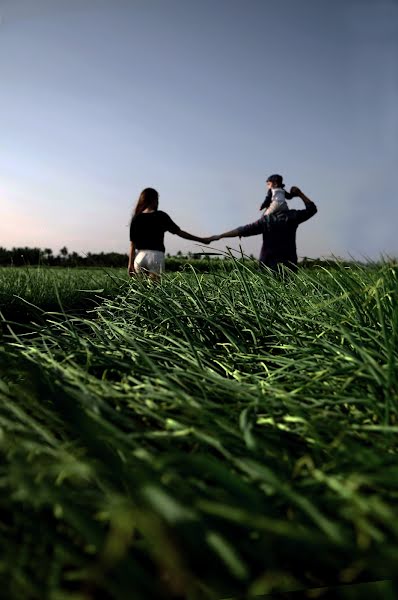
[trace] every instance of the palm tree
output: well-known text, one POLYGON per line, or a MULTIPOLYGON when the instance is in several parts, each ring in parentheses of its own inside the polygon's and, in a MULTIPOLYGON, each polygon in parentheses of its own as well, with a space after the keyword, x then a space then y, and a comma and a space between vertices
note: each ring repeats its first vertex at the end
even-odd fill
POLYGON ((68 255, 68 250, 66 246, 63 247, 59 250, 61 251, 59 251, 63 259, 63 260, 67 260, 66 259, 68 255))
POLYGON ((43 251, 44 258, 45 258, 49 263, 53 254, 53 252, 51 248, 45 248, 43 251))

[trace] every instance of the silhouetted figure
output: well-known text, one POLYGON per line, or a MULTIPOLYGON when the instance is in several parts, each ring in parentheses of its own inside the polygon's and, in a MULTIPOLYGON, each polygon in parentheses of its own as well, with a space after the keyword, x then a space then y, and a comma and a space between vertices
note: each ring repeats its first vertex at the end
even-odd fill
POLYGON ((132 276, 138 273, 145 273, 155 278, 165 269, 165 256, 164 235, 166 231, 185 239, 208 244, 207 239, 195 236, 180 229, 165 212, 158 210, 159 198, 158 192, 152 188, 145 188, 140 194, 130 225, 130 249, 128 267, 128 274, 132 276))
POLYGON ((303 201, 305 205, 305 209, 299 210, 290 209, 286 211, 277 212, 267 215, 263 215, 260 219, 255 222, 232 230, 225 233, 207 238, 209 242, 229 237, 246 237, 261 234, 263 235, 263 241, 260 256, 260 264, 276 270, 280 264, 286 266, 295 271, 297 267, 296 234, 297 227, 302 223, 314 216, 317 211, 315 204, 298 188, 294 186, 290 191, 291 197, 300 197, 303 201))

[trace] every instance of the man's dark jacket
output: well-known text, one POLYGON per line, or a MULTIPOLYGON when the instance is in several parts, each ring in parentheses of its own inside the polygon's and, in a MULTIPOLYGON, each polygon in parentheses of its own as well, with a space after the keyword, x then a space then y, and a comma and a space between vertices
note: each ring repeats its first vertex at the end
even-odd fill
POLYGON ((275 268, 279 263, 294 268, 297 264, 296 235, 296 231, 298 226, 313 216, 317 211, 315 204, 311 202, 303 210, 291 210, 265 215, 255 222, 238 228, 239 233, 239 237, 246 237, 261 234, 263 235, 263 241, 260 256, 260 263, 271 268, 275 268))

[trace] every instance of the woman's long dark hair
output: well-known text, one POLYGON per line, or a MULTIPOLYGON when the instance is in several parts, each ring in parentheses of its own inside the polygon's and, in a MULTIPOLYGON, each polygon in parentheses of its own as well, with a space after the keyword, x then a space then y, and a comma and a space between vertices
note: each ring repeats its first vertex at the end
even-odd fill
POLYGON ((152 210, 157 210, 158 206, 158 201, 159 197, 158 193, 155 189, 151 188, 145 188, 141 193, 139 197, 138 201, 133 214, 133 217, 138 215, 148 208, 152 210))

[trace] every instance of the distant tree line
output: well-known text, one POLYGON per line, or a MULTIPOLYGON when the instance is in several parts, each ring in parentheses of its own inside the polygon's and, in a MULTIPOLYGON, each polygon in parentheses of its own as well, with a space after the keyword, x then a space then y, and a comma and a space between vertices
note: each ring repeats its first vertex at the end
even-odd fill
POLYGON ((93 253, 89 252, 83 256, 74 251, 70 253, 65 245, 56 255, 51 248, 46 248, 43 249, 35 247, 31 248, 27 247, 15 247, 10 250, 0 247, 0 266, 48 266, 81 267, 97 266, 110 267, 123 267, 127 265, 128 259, 128 255, 115 252, 105 253, 93 253))
MULTIPOLYGON (((10 250, 0 247, 0 266, 43 266, 86 267, 90 266, 107 267, 127 267, 129 255, 115 252, 104 253, 106 252, 94 253, 88 252, 87 254, 81 255, 74 251, 70 252, 65 245, 55 254, 51 248, 25 247, 14 247, 10 250)), ((209 256, 205 256, 200 253, 189 253, 185 255, 179 250, 175 256, 166 255, 166 260, 178 263, 182 261, 185 263, 192 260, 204 259, 209 260, 209 256)))
MULTIPOLYGON (((15 247, 10 250, 0 247, 0 266, 21 267, 40 266, 47 267, 102 267, 127 268, 128 260, 128 255, 115 252, 88 253, 83 256, 74 251, 70 253, 65 245, 55 254, 50 248, 24 247, 15 247)), ((166 269, 171 272, 189 268, 189 264, 194 264, 197 271, 204 272, 232 267, 233 261, 218 260, 224 256, 214 253, 195 253, 189 252, 186 256, 180 251, 175 255, 166 254, 166 269)), ((254 256, 243 259, 249 263, 254 262, 254 256)))
MULTIPOLYGON (((27 266, 70 267, 102 267, 127 268, 128 254, 113 252, 88 253, 83 256, 74 251, 69 252, 65 245, 55 254, 51 248, 23 247, 15 247, 10 250, 0 247, 0 266, 22 267, 27 266)), ((231 255, 210 252, 196 253, 189 252, 186 256, 180 251, 175 255, 166 254, 166 270, 171 271, 177 271, 190 268, 189 265, 194 265, 196 271, 205 272, 223 270, 228 270, 233 267, 234 261, 231 255)), ((321 267, 332 267, 337 264, 349 267, 358 262, 339 259, 313 259, 305 257, 300 262, 301 267, 308 268, 321 267)), ((257 259, 253 256, 238 257, 239 262, 242 262, 248 266, 257 266, 257 259)), ((383 261, 395 266, 398 260, 386 256, 383 261)), ((377 262, 367 262, 368 266, 377 266, 377 262)))

